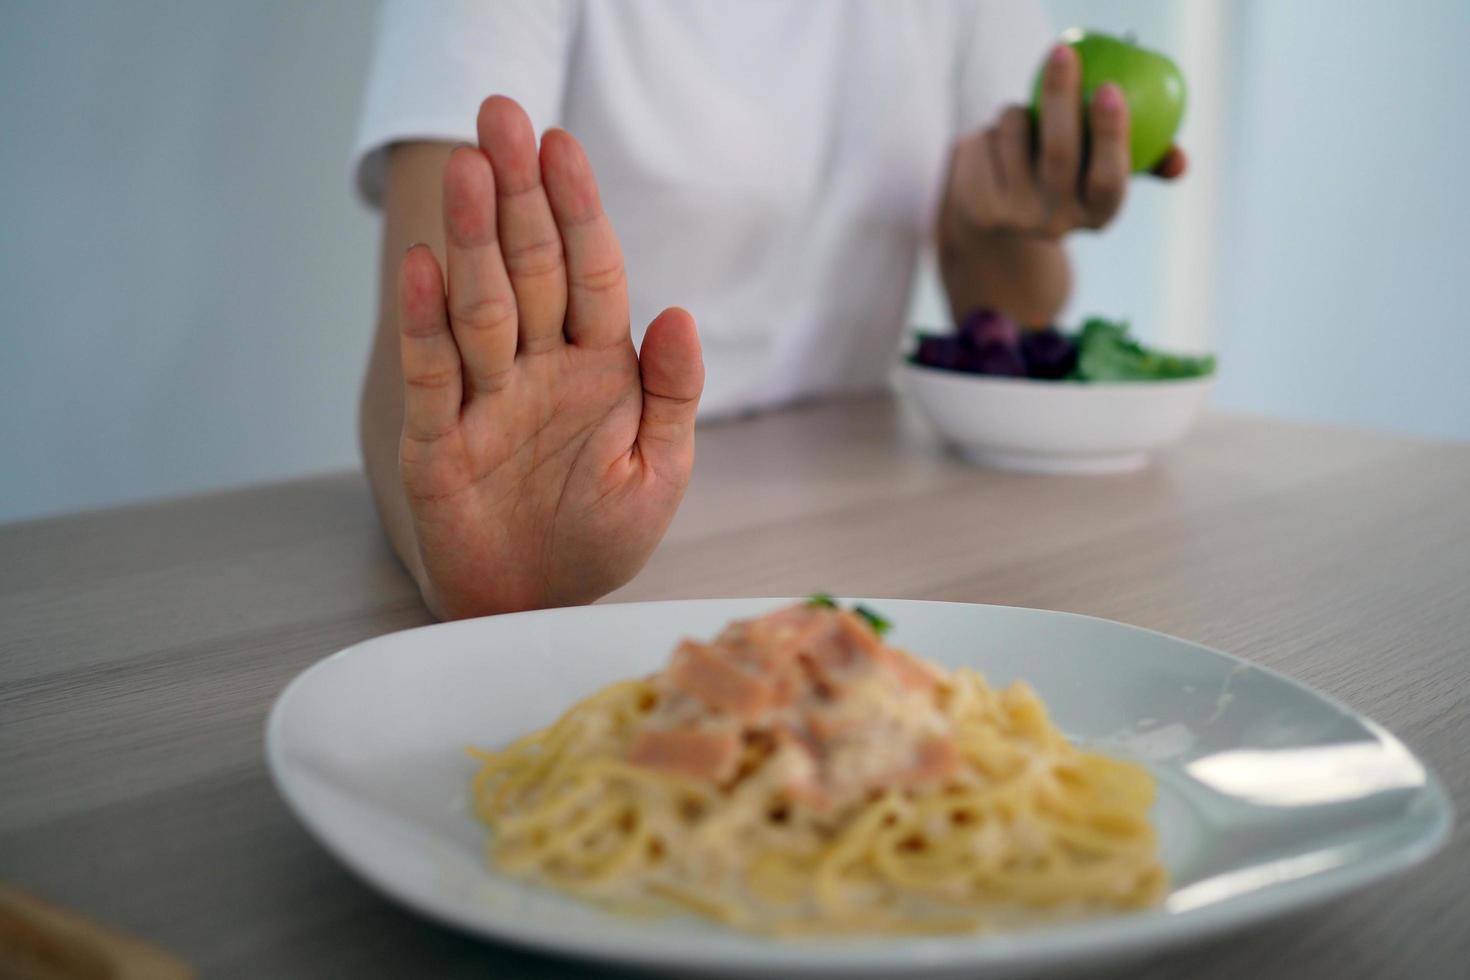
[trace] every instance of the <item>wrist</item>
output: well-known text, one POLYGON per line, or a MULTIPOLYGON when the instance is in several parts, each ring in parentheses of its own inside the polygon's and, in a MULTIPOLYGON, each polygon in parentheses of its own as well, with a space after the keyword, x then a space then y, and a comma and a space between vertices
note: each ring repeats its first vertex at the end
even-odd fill
POLYGON ((947 214, 943 218, 937 240, 939 269, 956 319, 979 307, 1001 310, 1025 325, 1050 324, 1070 293, 1071 275, 1064 245, 1059 237, 1047 237, 1011 229, 985 227, 963 222, 957 214, 947 214))

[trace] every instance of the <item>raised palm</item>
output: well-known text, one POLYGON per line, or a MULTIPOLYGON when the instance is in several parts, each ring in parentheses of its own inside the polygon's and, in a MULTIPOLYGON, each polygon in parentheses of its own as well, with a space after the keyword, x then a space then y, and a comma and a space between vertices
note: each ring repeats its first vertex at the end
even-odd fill
POLYGON ((406 391, 399 466, 414 522, 426 596, 440 616, 452 617, 591 601, 628 580, 642 566, 668 526, 685 488, 693 462, 693 423, 704 374, 693 319, 681 309, 665 310, 648 328, 640 355, 632 346, 623 262, 585 154, 569 133, 547 132, 538 153, 530 120, 514 101, 497 96, 483 103, 478 118, 479 147, 462 147, 450 157, 443 175, 447 281, 430 249, 416 245, 403 256, 398 287, 401 352, 406 391))

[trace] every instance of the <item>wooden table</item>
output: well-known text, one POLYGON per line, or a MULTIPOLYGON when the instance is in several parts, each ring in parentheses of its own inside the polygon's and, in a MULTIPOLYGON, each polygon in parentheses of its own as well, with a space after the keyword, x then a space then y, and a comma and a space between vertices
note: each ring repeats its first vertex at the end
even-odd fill
MULTIPOLYGON (((1329 692, 1389 726, 1438 771, 1464 814, 1470 805, 1470 448, 1246 418, 1214 418, 1147 472, 1106 478, 1039 478, 972 470, 944 457, 887 398, 868 398, 711 427, 701 433, 695 483, 667 539, 644 573, 612 599, 807 593, 811 590, 1020 604, 1096 614, 1166 631, 1254 659, 1329 692)), ((347 474, 0 528, 0 878, 174 950, 210 977, 563 977, 594 971, 470 940, 398 909, 347 875, 291 817, 269 783, 262 761, 262 724, 271 699, 305 666, 349 643, 429 621, 413 588, 381 539, 362 477, 347 474)), ((1462 830, 1432 864, 1353 898, 1116 974, 1137 977, 1466 977, 1470 962, 1470 837, 1462 830)))

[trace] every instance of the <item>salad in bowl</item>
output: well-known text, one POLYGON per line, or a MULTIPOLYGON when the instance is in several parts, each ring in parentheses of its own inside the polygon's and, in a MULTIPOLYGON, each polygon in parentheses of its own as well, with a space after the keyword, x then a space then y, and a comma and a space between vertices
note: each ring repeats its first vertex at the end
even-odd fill
POLYGON ((1114 473, 1142 468, 1157 450, 1178 440, 1191 427, 1213 386, 1216 362, 1212 355, 1190 356, 1151 349, 1130 336, 1128 323, 1092 316, 1073 332, 1055 327, 1023 328, 1001 313, 986 309, 968 316, 954 333, 921 333, 901 368, 901 386, 945 442, 972 463, 1005 469, 1049 473, 1114 473))

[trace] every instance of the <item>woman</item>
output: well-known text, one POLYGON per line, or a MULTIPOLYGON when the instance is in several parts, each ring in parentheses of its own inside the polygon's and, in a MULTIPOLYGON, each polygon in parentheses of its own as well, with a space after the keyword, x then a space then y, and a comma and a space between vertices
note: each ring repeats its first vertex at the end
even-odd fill
MULTIPOLYGON (((1060 44, 1044 55, 1049 32, 1036 4, 975 0, 916 4, 534 0, 435 7, 391 0, 384 10, 358 148, 359 187, 385 214, 380 320, 362 402, 362 440, 367 469, 388 534, 436 616, 456 617, 592 601, 626 581, 642 566, 671 521, 693 466, 695 412, 730 414, 882 384, 895 346, 920 246, 933 235, 952 309, 1000 308, 1025 323, 1049 323, 1069 292, 1066 234, 1105 226, 1121 208, 1129 172, 1127 105, 1116 86, 1101 87, 1083 114, 1075 52, 1060 44), (1039 126, 1019 106, 1041 56, 1046 58, 1039 126), (690 312, 665 305, 681 298, 701 314, 698 334, 690 312)), ((1177 177, 1185 164, 1176 149, 1159 170, 1177 177)))

